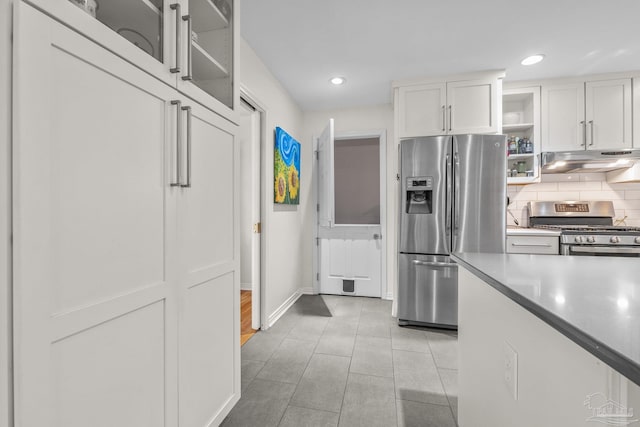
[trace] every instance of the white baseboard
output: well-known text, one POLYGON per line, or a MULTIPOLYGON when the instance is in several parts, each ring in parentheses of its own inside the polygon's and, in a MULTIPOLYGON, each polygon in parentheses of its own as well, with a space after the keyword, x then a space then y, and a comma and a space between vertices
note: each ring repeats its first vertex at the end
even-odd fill
POLYGON ((242 290, 246 290, 250 291, 254 288, 252 288, 252 283, 241 283, 240 285, 240 289, 242 290))
POLYGON ((315 293, 313 287, 302 287, 304 288, 299 288, 299 290, 298 290, 301 294, 308 295, 314 295, 315 293))
POLYGON ((386 293, 388 294, 382 298, 388 300, 393 300, 394 298, 393 299, 393 294, 391 291, 390 293, 386 293))
POLYGON ((292 295, 279 307, 270 315, 268 317, 268 327, 273 326, 280 317, 285 314, 288 309, 293 305, 302 294, 299 289, 292 295))

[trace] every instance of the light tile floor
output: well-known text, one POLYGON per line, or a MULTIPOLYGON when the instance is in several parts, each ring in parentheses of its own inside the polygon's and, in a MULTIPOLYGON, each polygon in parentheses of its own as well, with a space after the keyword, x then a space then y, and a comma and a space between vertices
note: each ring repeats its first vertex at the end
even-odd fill
POLYGON ((222 424, 226 426, 258 427, 281 426, 310 427, 314 426, 455 427, 457 412, 457 337, 455 332, 429 329, 399 327, 391 314, 391 302, 379 299, 338 296, 313 296, 305 295, 269 330, 259 332, 242 347, 242 398, 222 424))

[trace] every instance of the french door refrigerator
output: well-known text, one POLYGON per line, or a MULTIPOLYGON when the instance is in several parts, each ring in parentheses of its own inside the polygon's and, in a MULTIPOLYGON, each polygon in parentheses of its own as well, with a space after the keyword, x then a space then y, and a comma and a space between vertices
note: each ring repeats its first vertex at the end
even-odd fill
POLYGON ((401 188, 399 250, 398 320, 400 325, 421 324, 446 328, 457 328, 458 267, 450 258, 451 252, 505 252, 506 226, 506 139, 504 135, 455 135, 416 138, 401 140, 400 147, 401 188))

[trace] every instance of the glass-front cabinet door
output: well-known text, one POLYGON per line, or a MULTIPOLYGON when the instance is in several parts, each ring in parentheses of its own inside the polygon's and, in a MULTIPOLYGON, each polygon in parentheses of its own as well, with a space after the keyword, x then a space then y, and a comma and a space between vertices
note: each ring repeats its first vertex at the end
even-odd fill
MULTIPOLYGON (((233 78, 234 67, 235 25, 234 12, 236 0, 63 0, 76 6, 86 13, 81 17, 75 10, 70 14, 71 26, 87 27, 87 36, 93 38, 102 31, 86 21, 93 18, 137 48, 129 50, 110 45, 106 40, 105 45, 151 74, 156 74, 159 68, 164 75, 158 77, 209 107, 215 109, 218 103, 210 102, 212 97, 233 111, 236 95, 233 78), (149 62, 150 57, 154 63, 161 63, 161 68, 149 62), (139 50, 147 55, 141 57, 139 50)), ((47 9, 57 12, 57 8, 48 5, 47 9)), ((114 37, 108 34, 105 39, 114 37)))
MULTIPOLYGON (((233 84, 234 39, 233 0, 189 0, 188 16, 183 18, 187 24, 185 29, 188 40, 184 63, 186 69, 179 79, 183 82, 190 82, 228 107, 232 109, 234 97, 233 84)), ((180 88, 193 96, 188 86, 179 82, 180 88)))

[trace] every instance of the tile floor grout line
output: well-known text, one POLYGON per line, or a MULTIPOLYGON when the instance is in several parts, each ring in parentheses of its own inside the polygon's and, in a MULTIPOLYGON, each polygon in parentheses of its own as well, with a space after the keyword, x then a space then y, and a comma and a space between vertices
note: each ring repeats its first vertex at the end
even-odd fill
MULTIPOLYGON (((305 373, 309 365, 312 358, 319 343, 320 338, 315 342, 315 343, 310 356, 300 377, 297 382, 294 390, 287 402, 287 406, 286 406, 284 411, 280 418, 278 423, 278 427, 281 424, 289 406, 294 406, 296 405, 291 405, 291 401, 296 392, 305 373)), ((320 337, 323 335, 325 330, 328 323, 327 321, 322 330, 320 337)), ((305 409, 311 409, 310 407, 305 409)), ((299 341, 304 341, 303 339, 299 341)))
POLYGON ((361 306, 358 315, 358 319, 356 327, 356 335, 354 336, 354 340, 351 353, 352 354, 349 360, 349 366, 347 370, 347 377, 345 383, 341 405, 338 419, 338 423, 336 427, 340 427, 340 421, 342 417, 342 411, 344 407, 344 403, 346 396, 346 392, 349 381, 349 377, 351 373, 350 368, 351 370, 351 366, 353 359, 353 355, 355 351, 355 347, 357 338, 357 331, 359 327, 360 321, 360 317, 362 308, 361 306))

